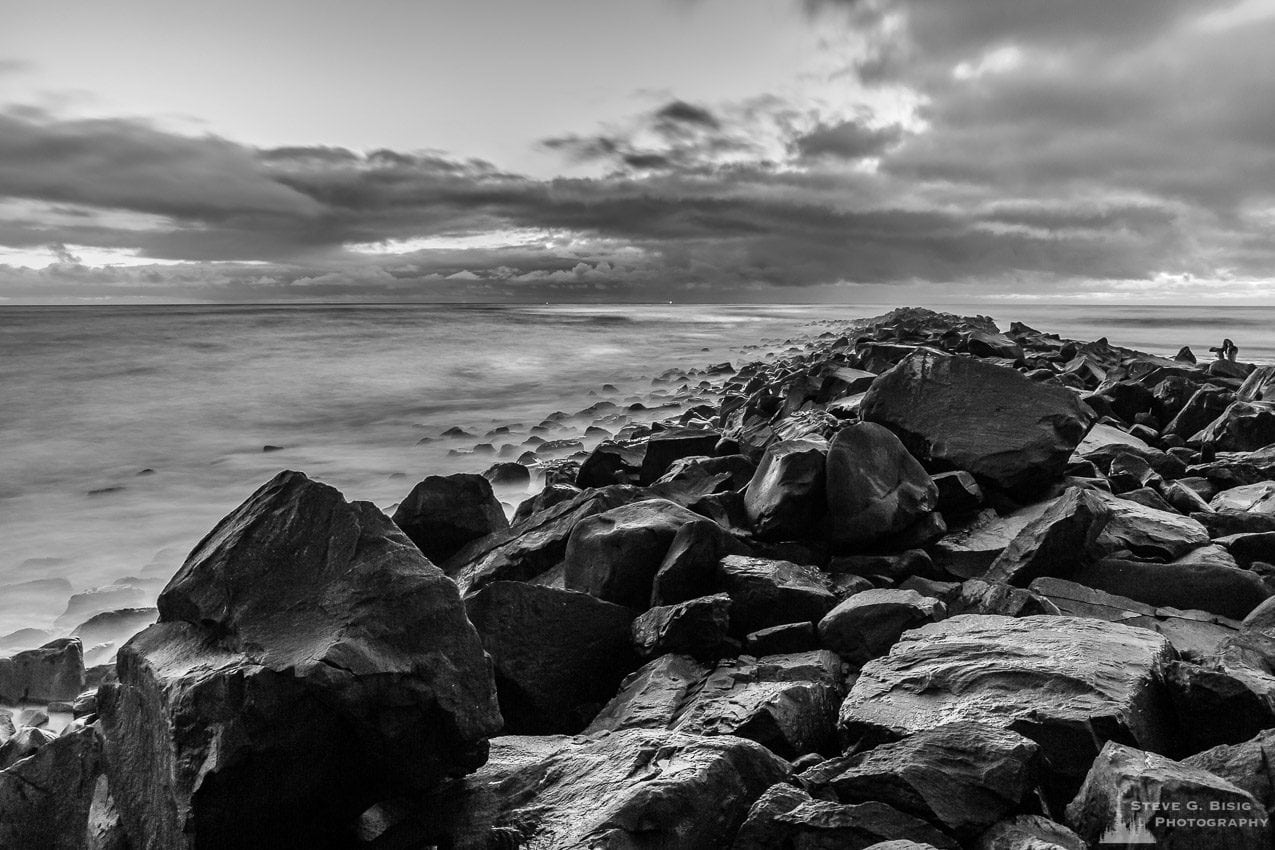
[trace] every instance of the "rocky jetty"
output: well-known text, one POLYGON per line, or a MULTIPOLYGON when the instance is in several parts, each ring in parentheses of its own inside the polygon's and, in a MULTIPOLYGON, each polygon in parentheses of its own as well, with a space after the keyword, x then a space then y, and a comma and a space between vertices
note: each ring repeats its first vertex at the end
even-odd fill
POLYGON ((1158 357, 1099 341, 1066 340, 1031 328, 910 308, 773 346, 752 363, 664 372, 648 397, 600 401, 586 412, 547 416, 521 448, 481 474, 426 477, 408 491, 392 516, 296 472, 282 472, 233 511, 194 549, 153 608, 125 588, 76 599, 62 631, 0 662, 0 848, 77 850, 199 848, 617 848, 1080 848, 1088 846, 1271 847, 1275 701, 1275 367, 1158 357))

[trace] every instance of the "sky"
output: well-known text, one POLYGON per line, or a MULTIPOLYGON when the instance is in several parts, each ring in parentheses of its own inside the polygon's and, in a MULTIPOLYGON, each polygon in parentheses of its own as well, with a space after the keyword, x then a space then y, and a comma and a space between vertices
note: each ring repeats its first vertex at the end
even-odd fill
POLYGON ((0 303, 331 301, 735 301, 900 303, 1031 300, 1130 303, 1275 303, 1275 0, 280 0, 225 0, 210 5, 152 0, 0 0, 0 303))

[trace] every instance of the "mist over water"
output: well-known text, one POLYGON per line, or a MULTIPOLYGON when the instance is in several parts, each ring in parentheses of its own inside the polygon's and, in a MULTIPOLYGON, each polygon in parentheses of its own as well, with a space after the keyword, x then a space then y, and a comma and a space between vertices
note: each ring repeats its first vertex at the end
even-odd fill
MULTIPOLYGON (((0 307, 0 636, 26 626, 64 632, 80 622, 66 609, 70 594, 123 581, 131 590, 104 594, 121 608, 150 603, 196 542, 224 515, 279 469, 294 468, 389 510, 423 475, 485 470, 496 456, 451 456, 480 443, 521 446, 530 428, 555 411, 575 413, 603 399, 623 405, 652 393, 652 378, 668 368, 748 361, 787 338, 821 332, 815 321, 849 321, 888 310, 880 305, 737 306, 691 305, 305 305, 297 306, 0 307), (438 439, 452 426, 476 435, 467 439, 438 439), (498 426, 510 426, 509 434, 487 434, 498 426), (39 580, 19 591, 11 585, 39 580)), ((1237 342, 1242 360, 1275 361, 1275 308, 1059 307, 983 304, 935 308, 992 315, 1005 329, 1013 319, 1081 340, 1107 335, 1113 343, 1169 355, 1188 343, 1201 358, 1226 335, 1237 342)), ((554 437, 580 436, 589 422, 582 418, 554 437)), ((527 494, 501 492, 511 507, 527 494)))

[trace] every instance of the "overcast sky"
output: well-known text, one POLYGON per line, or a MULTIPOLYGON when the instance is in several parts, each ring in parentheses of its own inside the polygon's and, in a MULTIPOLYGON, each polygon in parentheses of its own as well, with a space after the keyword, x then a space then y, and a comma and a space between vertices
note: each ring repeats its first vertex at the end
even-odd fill
POLYGON ((1008 299, 1275 303, 1275 0, 335 0, 226 0, 201 4, 160 0, 0 0, 0 301, 155 300, 722 300, 930 302, 1008 299))

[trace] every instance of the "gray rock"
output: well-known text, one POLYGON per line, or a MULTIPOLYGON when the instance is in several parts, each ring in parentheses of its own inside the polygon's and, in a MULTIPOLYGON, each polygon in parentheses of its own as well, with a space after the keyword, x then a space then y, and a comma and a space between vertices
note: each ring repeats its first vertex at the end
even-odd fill
POLYGON ((797 622, 817 623, 836 605, 837 599, 827 588, 823 574, 813 567, 782 561, 734 555, 723 557, 719 564, 720 587, 728 593, 732 600, 731 619, 732 633, 738 637, 767 627, 797 622))
POLYGON ((1246 452, 1253 451, 1275 443, 1275 402, 1234 401, 1209 425, 1190 438, 1194 441, 1211 444, 1219 451, 1246 452))
POLYGON ((988 829, 978 840, 974 850, 1088 850, 1089 845, 1067 827, 1040 815, 1020 815, 1014 818, 997 823, 988 829))
POLYGON ((212 846, 269 847, 298 843, 321 846, 374 801, 475 770, 487 756, 486 738, 501 727, 490 664, 454 586, 374 504, 346 501, 338 491, 295 472, 282 472, 222 520, 192 553, 159 598, 160 621, 132 639, 118 654, 118 681, 100 689, 98 699, 112 793, 134 850, 212 846))
POLYGON ((632 622, 632 644, 644 660, 668 653, 682 653, 701 658, 712 659, 719 656, 727 639, 729 627, 731 600, 727 594, 716 594, 666 606, 653 607, 632 622))
POLYGON ((830 539, 837 546, 862 546, 901 532, 937 506, 938 490, 921 464, 909 454, 897 437, 883 426, 865 422, 850 425, 839 431, 829 447, 826 459, 826 486, 830 539))
POLYGON ((39 648, 18 653, 8 659, 0 659, 0 702, 6 703, 70 701, 84 689, 85 679, 82 644, 79 638, 58 638, 39 648))
POLYGON ((25 758, 0 771, 0 847, 18 849, 86 850, 86 833, 94 788, 100 771, 100 748, 94 728, 86 727, 46 743, 25 758))
POLYGON ((578 732, 614 693, 618 684, 640 663, 630 647, 630 631, 636 612, 580 592, 535 586, 520 582, 493 582, 465 600, 466 611, 493 663, 504 731, 509 734, 553 734, 578 732))
POLYGON ((508 522, 487 478, 469 473, 445 476, 429 476, 418 483, 396 509, 393 520, 429 560, 440 565, 469 542, 508 528, 508 522))
POLYGON ((1270 810, 1275 804, 1275 774, 1271 767, 1275 762, 1275 729, 1265 729, 1250 739, 1236 744, 1216 746, 1181 760, 1183 764, 1194 769, 1206 771, 1228 782, 1253 796, 1265 810, 1270 810))
POLYGON ((817 625, 821 643, 851 663, 862 664, 889 651, 902 633, 911 628, 942 619, 946 614, 944 603, 911 590, 893 589, 874 589, 855 594, 833 608, 817 625))
POLYGON ((650 604, 654 606, 670 604, 713 594, 717 589, 719 583, 718 566, 721 559, 728 554, 745 555, 751 552, 750 548, 725 531, 716 523, 706 519, 698 519, 681 527, 673 538, 653 580, 650 604))
POLYGON ((755 473, 744 491, 744 504, 747 515, 758 537, 765 539, 792 539, 810 535, 815 532, 826 511, 825 482, 825 463, 828 447, 822 440, 798 439, 773 443, 765 451, 755 473))
POLYGON ((1275 481, 1266 481, 1231 488, 1218 493, 1210 502, 1210 506, 1215 512, 1240 512, 1268 516, 1275 516, 1275 481))
POLYGON ((641 466, 640 483, 645 484, 653 483, 663 475, 675 461, 687 457, 709 455, 713 454, 717 443, 722 435, 719 431, 694 428, 675 428, 657 432, 651 436, 647 443, 641 466))

